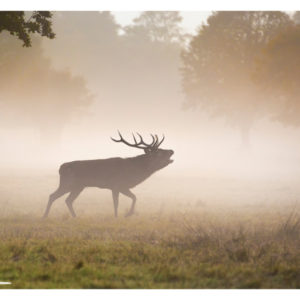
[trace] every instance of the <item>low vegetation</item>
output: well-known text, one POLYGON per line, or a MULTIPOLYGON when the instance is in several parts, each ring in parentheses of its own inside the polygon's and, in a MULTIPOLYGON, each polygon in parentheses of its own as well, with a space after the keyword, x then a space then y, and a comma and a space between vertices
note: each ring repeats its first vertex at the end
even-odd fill
MULTIPOLYGON (((149 193, 150 184, 143 189, 144 198, 138 201, 138 213, 129 219, 121 215, 117 220, 113 216, 113 207, 110 196, 98 190, 88 191, 79 197, 74 207, 79 217, 75 219, 70 217, 64 201, 57 200, 48 220, 42 220, 41 215, 48 199, 38 198, 37 194, 45 196, 48 190, 42 185, 36 194, 24 188, 5 201, 5 189, 1 190, 2 210, 0 214, 0 281, 12 281, 12 286, 1 286, 1 288, 197 288, 300 288, 300 217, 297 202, 293 201, 279 204, 268 199, 264 204, 254 201, 241 204, 208 202, 209 198, 208 190, 206 199, 188 199, 183 195, 172 198, 158 197, 149 193), (31 200, 27 204, 18 197, 17 193, 31 195, 31 200)), ((120 199, 121 213, 125 214, 130 205, 130 200, 120 199)), ((276 189, 277 193, 288 194, 285 189, 276 189)), ((50 188, 54 178, 48 181, 50 188)), ((231 191, 232 195, 239 191, 231 191)))

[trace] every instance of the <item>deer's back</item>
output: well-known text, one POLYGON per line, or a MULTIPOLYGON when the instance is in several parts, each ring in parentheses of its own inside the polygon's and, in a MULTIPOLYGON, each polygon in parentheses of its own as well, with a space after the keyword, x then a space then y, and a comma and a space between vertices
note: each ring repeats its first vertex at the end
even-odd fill
POLYGON ((61 165, 59 171, 61 178, 61 183, 74 186, 78 185, 105 188, 112 188, 116 186, 132 187, 139 183, 145 179, 144 170, 139 161, 128 158, 115 157, 115 158, 91 160, 77 161, 68 162, 61 165))

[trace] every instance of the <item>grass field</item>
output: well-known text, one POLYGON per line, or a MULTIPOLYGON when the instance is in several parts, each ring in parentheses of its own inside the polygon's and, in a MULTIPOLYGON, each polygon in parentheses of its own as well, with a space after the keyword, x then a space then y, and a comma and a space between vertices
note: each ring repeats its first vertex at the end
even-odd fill
POLYGON ((185 179, 178 185, 176 179, 165 179, 158 176, 149 180, 134 190, 138 198, 136 215, 130 218, 123 217, 130 206, 130 200, 124 197, 120 199, 120 218, 114 219, 112 201, 109 191, 93 189, 87 190, 77 199, 74 206, 79 218, 71 219, 63 199, 59 199, 55 202, 48 220, 42 220, 41 216, 46 205, 48 194, 56 188, 57 176, 48 175, 38 176, 34 174, 30 176, 7 176, 1 178, 0 193, 0 281, 12 281, 12 286, 1 286, 1 288, 246 288, 300 288, 300 212, 297 200, 299 189, 296 184, 269 182, 205 179, 185 179))

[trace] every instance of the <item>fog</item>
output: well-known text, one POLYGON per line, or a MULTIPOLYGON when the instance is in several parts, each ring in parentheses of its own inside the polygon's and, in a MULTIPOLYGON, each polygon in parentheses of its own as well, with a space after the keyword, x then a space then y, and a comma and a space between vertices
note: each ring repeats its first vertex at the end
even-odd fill
POLYGON ((197 12, 157 11, 135 12, 134 20, 126 25, 117 21, 128 19, 131 13, 118 11, 117 20, 113 12, 12 12, 0 11, 0 279, 9 288, 70 289, 155 288, 159 289, 266 288, 299 288, 300 210, 300 138, 300 87, 300 12, 262 11, 235 11, 197 12), (184 28, 193 21, 194 30, 184 28))
MULTIPOLYGON (((181 23, 176 22, 176 30, 169 24, 172 35, 165 33, 160 35, 153 31, 147 32, 142 21, 134 23, 125 28, 120 26, 110 12, 53 12, 53 30, 57 36, 52 40, 34 36, 32 48, 26 49, 21 47, 21 42, 14 37, 1 33, 1 38, 10 51, 10 57, 2 55, 1 61, 2 75, 5 80, 2 84, 0 137, 1 141, 0 157, 1 169, 7 174, 26 174, 27 170, 42 170, 57 177, 59 165, 67 161, 115 157, 127 157, 143 154, 141 150, 135 149, 113 142, 109 137, 117 137, 118 129, 128 141, 133 141, 131 133, 139 132, 147 142, 151 141, 150 133, 166 136, 161 148, 174 150, 174 163, 155 174, 157 178, 174 178, 174 184, 180 185, 180 178, 229 178, 290 181, 297 181, 300 175, 299 128, 286 125, 270 118, 267 113, 258 118, 251 126, 248 146, 243 145, 238 127, 233 125, 223 116, 214 115, 204 106, 187 106, 182 84, 182 51, 188 48, 187 43, 193 38, 180 29, 181 23), (18 59, 15 62, 14 53, 18 59)), ((252 95, 260 97, 253 89, 252 95)), ((249 89, 241 92, 249 95, 249 89)))

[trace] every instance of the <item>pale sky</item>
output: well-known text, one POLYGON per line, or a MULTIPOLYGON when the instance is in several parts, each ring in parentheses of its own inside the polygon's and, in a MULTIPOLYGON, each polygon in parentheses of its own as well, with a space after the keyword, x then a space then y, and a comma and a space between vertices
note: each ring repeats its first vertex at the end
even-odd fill
MULTIPOLYGON (((204 22, 205 22, 207 18, 211 13, 211 11, 184 11, 180 12, 183 18, 182 25, 182 27, 189 33, 195 33, 196 29, 204 22)), ((127 25, 131 23, 133 19, 139 15, 141 13, 138 11, 115 11, 111 12, 115 15, 117 22, 122 25, 127 25)))

